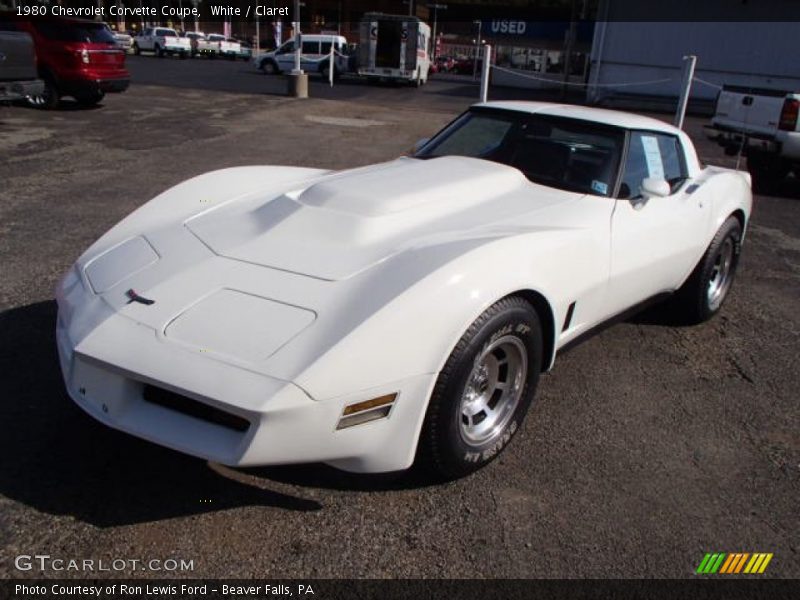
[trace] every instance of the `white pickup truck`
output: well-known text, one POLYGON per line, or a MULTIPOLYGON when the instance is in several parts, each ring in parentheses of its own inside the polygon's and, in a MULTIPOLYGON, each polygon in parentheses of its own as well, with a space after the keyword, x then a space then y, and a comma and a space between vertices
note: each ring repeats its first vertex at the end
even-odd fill
POLYGON ((228 40, 225 36, 221 34, 212 33, 206 35, 204 39, 199 39, 197 43, 197 49, 200 54, 205 54, 212 58, 219 56, 235 60, 238 56, 241 50, 241 45, 237 42, 228 40))
POLYGON ((189 39, 184 37, 180 37, 174 29, 159 27, 154 28, 145 28, 134 40, 133 45, 134 53, 138 55, 143 51, 151 51, 159 57, 176 54, 185 59, 191 53, 191 44, 189 39))
POLYGON ((747 157, 748 169, 752 175, 754 188, 767 191, 776 183, 794 171, 795 176, 800 176, 800 93, 766 89, 750 88, 735 86, 724 86, 717 99, 715 113, 709 126, 705 128, 706 135, 724 148, 729 155, 741 154, 747 157))

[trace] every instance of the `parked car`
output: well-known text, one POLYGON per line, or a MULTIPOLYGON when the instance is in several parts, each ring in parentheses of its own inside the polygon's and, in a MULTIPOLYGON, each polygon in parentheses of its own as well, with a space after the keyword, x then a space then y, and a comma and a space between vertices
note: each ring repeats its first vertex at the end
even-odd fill
POLYGON ((747 157, 747 164, 757 190, 768 191, 776 183, 794 171, 796 177, 800 173, 800 92, 745 87, 725 85, 717 98, 715 110, 710 127, 706 127, 706 134, 724 148, 728 154, 734 155, 740 152, 747 157))
POLYGON ((0 102, 12 101, 24 99, 29 96, 36 96, 41 95, 44 89, 44 82, 38 78, 33 40, 28 33, 17 31, 11 31, 9 26, 5 23, 0 22, 0 102))
POLYGON ((213 57, 219 56, 234 60, 238 57, 241 47, 238 41, 227 38, 221 34, 212 33, 207 35, 207 41, 204 51, 209 53, 213 57))
POLYGON ((450 72, 454 67, 456 62, 454 58, 449 56, 437 56, 435 60, 435 64, 437 68, 438 72, 450 72))
POLYGON ((133 37, 127 33, 118 31, 110 30, 116 42, 118 47, 125 52, 132 50, 133 42, 133 37))
POLYGON ((748 173, 702 165, 687 134, 657 119, 602 109, 529 102, 496 102, 473 106, 408 157, 343 171, 281 166, 248 166, 214 171, 180 183, 135 211, 85 251, 58 286, 57 346, 67 391, 77 404, 95 418, 117 429, 204 459, 231 465, 258 465, 321 461, 355 473, 407 469, 417 457, 445 479, 466 475, 495 459, 520 429, 542 371, 548 371, 559 352, 616 318, 672 293, 676 312, 688 322, 702 322, 719 312, 733 282, 752 206, 748 173))
POLYGON ((228 38, 229 43, 230 42, 239 44, 239 49, 236 54, 236 58, 240 58, 245 61, 250 61, 252 58, 252 48, 250 43, 246 41, 243 41, 232 38, 228 38))
POLYGON ((38 107, 49 109, 56 108, 62 96, 70 96, 86 107, 99 103, 107 93, 118 93, 128 89, 130 76, 125 67, 125 53, 117 47, 116 41, 105 23, 93 21, 55 17, 37 18, 8 20, 9 24, 30 34, 33 39, 36 52, 38 73, 44 84, 44 90, 39 94, 28 95, 29 102, 38 107))
MULTIPOLYGON (((348 71, 348 57, 344 55, 347 49, 347 41, 343 36, 322 34, 301 35, 301 68, 305 71, 311 73, 319 73, 327 78, 332 44, 335 51, 335 76, 348 71)), ((294 69, 294 60, 295 46, 294 39, 286 42, 275 50, 258 54, 253 60, 257 68, 268 74, 288 73, 294 69)))
POLYGON ((199 52, 199 48, 198 46, 200 41, 205 41, 206 37, 204 33, 199 31, 184 31, 180 33, 180 37, 188 39, 190 44, 190 54, 192 57, 196 56, 199 52))
POLYGON ((135 37, 133 44, 134 53, 138 55, 143 51, 152 51, 156 56, 161 57, 168 55, 177 55, 181 58, 186 58, 191 53, 191 44, 189 39, 180 37, 174 29, 159 27, 145 28, 139 35, 135 37))

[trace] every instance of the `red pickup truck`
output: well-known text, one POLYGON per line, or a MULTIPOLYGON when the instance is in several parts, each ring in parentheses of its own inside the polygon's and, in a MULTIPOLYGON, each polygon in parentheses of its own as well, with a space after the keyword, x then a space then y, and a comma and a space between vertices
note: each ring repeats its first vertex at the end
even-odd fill
POLYGON ((51 17, 31 19, 14 19, 10 21, 18 30, 28 32, 33 38, 36 52, 38 72, 45 85, 43 93, 29 98, 31 103, 42 108, 51 109, 57 107, 62 96, 71 96, 81 104, 87 106, 96 105, 109 92, 122 92, 129 86, 130 76, 124 65, 126 55, 117 45, 113 34, 104 23, 84 20, 51 17))

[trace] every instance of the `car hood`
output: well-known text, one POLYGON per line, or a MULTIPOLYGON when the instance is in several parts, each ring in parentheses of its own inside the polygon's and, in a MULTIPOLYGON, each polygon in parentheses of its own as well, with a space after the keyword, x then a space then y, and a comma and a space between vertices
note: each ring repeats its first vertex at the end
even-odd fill
POLYGON ((326 280, 345 279, 395 254, 411 248, 465 236, 491 235, 499 223, 513 223, 515 218, 563 200, 568 194, 530 183, 518 170, 492 162, 464 157, 444 157, 427 160, 404 158, 368 167, 337 172, 277 196, 249 198, 227 203, 185 221, 185 227, 216 254, 228 258, 326 280))

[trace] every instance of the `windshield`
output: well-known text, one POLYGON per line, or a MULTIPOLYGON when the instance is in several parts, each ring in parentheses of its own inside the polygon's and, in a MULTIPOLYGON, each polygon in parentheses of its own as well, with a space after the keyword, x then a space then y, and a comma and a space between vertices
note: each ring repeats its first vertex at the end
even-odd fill
POLYGON ((89 23, 73 24, 60 23, 44 21, 34 22, 34 25, 40 34, 44 37, 51 40, 67 42, 98 43, 108 43, 115 44, 116 41, 112 33, 105 24, 98 23, 97 25, 89 23))
POLYGON ((414 156, 423 159, 452 155, 465 156, 493 161, 517 168, 531 181, 559 189, 602 196, 610 196, 613 192, 615 178, 624 141, 624 130, 583 120, 477 107, 469 111, 454 121, 423 146, 414 156))

